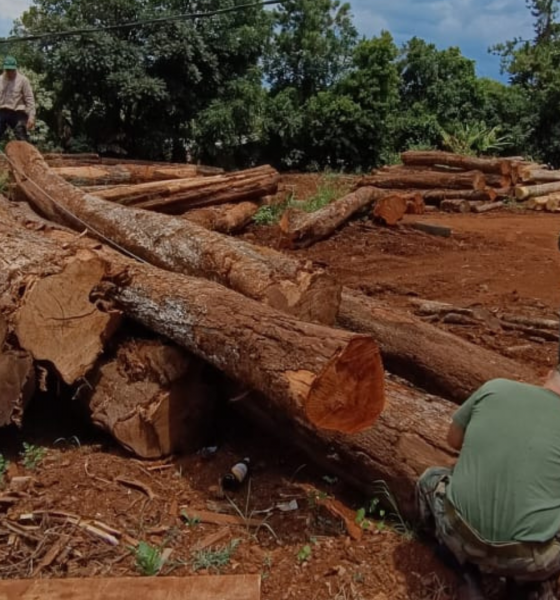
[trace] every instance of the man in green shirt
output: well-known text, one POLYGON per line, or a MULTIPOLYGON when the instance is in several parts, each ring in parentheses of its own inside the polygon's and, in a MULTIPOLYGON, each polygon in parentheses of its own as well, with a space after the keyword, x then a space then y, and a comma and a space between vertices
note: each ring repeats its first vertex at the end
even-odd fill
MULTIPOLYGON (((420 515, 426 522, 433 517, 437 539, 450 551, 461 565, 474 565, 483 572, 507 578, 510 583, 508 599, 517 598, 555 599, 553 583, 560 572, 560 388, 560 370, 550 371, 544 385, 540 387, 502 379, 492 380, 476 391, 454 415, 448 434, 448 444, 461 453, 453 469, 431 468, 418 481, 418 496, 420 515)), ((462 592, 464 598, 483 598, 482 593, 471 580, 462 592)))

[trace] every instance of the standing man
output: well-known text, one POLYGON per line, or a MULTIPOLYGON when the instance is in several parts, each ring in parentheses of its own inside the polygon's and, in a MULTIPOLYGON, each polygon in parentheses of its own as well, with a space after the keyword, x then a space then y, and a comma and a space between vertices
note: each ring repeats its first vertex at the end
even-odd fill
POLYGON ((17 60, 11 56, 6 56, 3 63, 3 73, 0 77, 0 140, 4 135, 7 128, 13 129, 16 139, 20 140, 29 141, 28 131, 34 127, 36 110, 34 95, 28 79, 17 70, 17 60))
POLYGON ((454 469, 429 468, 417 483, 420 514, 425 524, 433 523, 439 541, 462 567, 465 582, 460 597, 479 600, 484 597, 478 583, 475 569, 509 579, 507 598, 555 599, 554 584, 560 570, 560 366, 551 371, 542 387, 501 379, 490 381, 477 390, 454 415, 448 434, 448 444, 460 452, 454 469))

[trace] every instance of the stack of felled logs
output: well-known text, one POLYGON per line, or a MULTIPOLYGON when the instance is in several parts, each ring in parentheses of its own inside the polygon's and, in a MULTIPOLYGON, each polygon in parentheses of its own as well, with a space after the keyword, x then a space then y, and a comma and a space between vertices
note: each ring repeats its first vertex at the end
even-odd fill
MULTIPOLYGON (((92 420, 139 456, 154 457, 176 452, 186 445, 195 450, 204 440, 205 424, 213 424, 216 398, 236 399, 231 405, 258 426, 279 436, 281 443, 299 445, 313 460, 370 495, 379 479, 385 480, 406 514, 412 509, 415 479, 431 464, 451 465, 454 458, 444 439, 454 406, 486 380, 499 376, 530 380, 532 374, 522 365, 471 344, 380 301, 340 286, 329 274, 310 263, 212 231, 185 219, 111 202, 68 183, 49 167, 35 148, 24 142, 10 142, 5 149, 18 190, 40 217, 21 204, 0 200, 0 260, 4 266, 0 283, 0 309, 3 316, 0 355, 7 365, 1 384, 8 392, 0 395, 0 425, 20 422, 34 385, 41 389, 66 388, 89 409, 92 420), (449 400, 433 397, 385 373, 380 354, 388 371, 449 400)), ((383 197, 386 192, 366 186, 349 195, 330 216, 334 221, 383 197)))
POLYGON ((384 167, 363 178, 359 184, 391 190, 397 202, 414 195, 421 198, 426 206, 432 206, 444 211, 465 213, 470 212, 483 213, 503 206, 503 201, 513 196, 520 172, 532 165, 517 157, 508 159, 488 157, 474 157, 439 151, 408 151, 401 155, 402 165, 384 167))
POLYGON ((518 170, 518 183, 515 189, 515 196, 518 202, 523 202, 523 206, 528 209, 533 210, 551 212, 560 212, 560 170, 553 170, 537 165, 527 165, 518 170))
POLYGON ((238 231, 248 224, 261 206, 269 202, 278 189, 279 173, 268 165, 226 174, 221 168, 191 164, 147 162, 121 159, 102 158, 95 154, 66 155, 62 154, 46 154, 44 158, 55 174, 87 193, 123 205, 180 216, 214 230, 226 233, 238 231))

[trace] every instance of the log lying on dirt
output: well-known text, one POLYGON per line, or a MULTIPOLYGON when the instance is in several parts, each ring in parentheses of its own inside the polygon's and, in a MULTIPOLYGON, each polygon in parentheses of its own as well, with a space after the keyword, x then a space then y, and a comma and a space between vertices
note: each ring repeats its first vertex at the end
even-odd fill
POLYGON ((489 157, 481 158, 440 151, 408 151, 401 154, 401 160, 407 166, 446 166, 461 169, 467 171, 476 170, 487 173, 509 176, 512 168, 510 160, 489 157))
POLYGON ((471 205, 469 201, 465 199, 445 199, 447 200, 442 200, 439 206, 440 210, 447 212, 467 213, 471 211, 471 205))
POLYGON ((125 205, 172 214, 180 214, 191 208, 246 201, 253 201, 268 195, 273 195, 277 192, 279 177, 278 172, 269 166, 265 166, 229 174, 218 175, 202 178, 178 179, 170 181, 145 183, 129 186, 122 186, 99 192, 98 197, 125 205))
POLYGON ((380 188, 405 189, 417 188, 422 189, 442 188, 455 189, 464 189, 481 191, 486 188, 486 184, 484 174, 479 171, 473 171, 457 173, 447 173, 425 170, 414 170, 402 169, 401 171, 379 172, 364 177, 358 182, 358 186, 372 186, 380 188))
POLYGON ((389 226, 394 226, 401 220, 407 212, 410 203, 416 208, 417 202, 415 195, 403 194, 389 194, 376 201, 372 213, 374 219, 377 219, 389 226))
POLYGON ((387 190, 382 190, 370 187, 363 187, 350 194, 327 205, 311 214, 295 209, 286 210, 280 221, 280 228, 284 237, 283 242, 290 247, 306 247, 333 234, 335 230, 347 221, 356 213, 369 207, 375 202, 388 194, 387 190))
POLYGON ((495 201, 497 202, 476 204, 475 206, 472 206, 472 212, 479 214, 499 209, 504 207, 504 202, 500 201, 495 201))
POLYGON ((211 279, 271 306, 307 320, 330 324, 334 322, 340 299, 340 286, 323 271, 313 270, 286 255, 267 248, 252 245, 205 229, 186 220, 137 209, 128 208, 88 195, 54 175, 47 166, 38 151, 25 142, 10 142, 5 150, 15 167, 14 175, 20 187, 37 210, 55 222, 66 224, 81 232, 86 225, 101 239, 109 240, 141 259, 168 270, 211 279))
POLYGON ((236 404, 236 408, 282 441, 298 446, 319 466, 362 491, 367 498, 383 496, 379 481, 384 482, 397 501, 404 519, 416 517, 414 497, 415 483, 424 470, 431 466, 452 466, 457 456, 446 444, 446 433, 453 414, 457 407, 449 402, 419 392, 389 378, 386 382, 387 401, 385 409, 374 425, 367 430, 355 435, 334 434, 330 432, 305 429, 300 424, 281 415, 263 399, 260 403, 251 397, 236 404))
POLYGON ((196 165, 186 165, 180 168, 174 167, 163 167, 155 165, 129 164, 120 164, 115 166, 101 165, 82 167, 63 167, 53 168, 53 172, 73 185, 84 186, 112 185, 142 183, 146 182, 193 178, 202 176, 196 165))
POLYGON ((251 222, 254 216, 260 208, 259 204, 252 202, 242 202, 238 204, 229 204, 213 207, 194 209, 185 213, 182 217, 207 229, 223 233, 233 233, 242 229, 251 222))
MULTIPOLYGON (((39 277, 53 268, 61 269, 75 258, 73 253, 86 252, 106 263, 106 278, 89 296, 97 301, 115 301, 125 310, 127 315, 152 330, 168 338, 248 387, 265 394, 274 405, 311 429, 322 428, 348 432, 360 431, 374 423, 384 406, 383 371, 378 347, 372 338, 301 321, 249 299, 210 281, 183 276, 132 261, 90 240, 60 231, 31 232, 16 222, 7 210, 1 210, 0 235, 11 235, 12 244, 0 246, 0 259, 9 263, 25 247, 25 255, 33 257, 32 268, 40 261, 39 277)), ((21 276, 32 276, 28 269, 21 276)))
POLYGON ((345 287, 343 291, 337 323, 347 330, 371 335, 379 344, 386 369, 412 382, 421 388, 459 403, 463 402, 473 391, 488 380, 501 377, 531 381, 533 377, 531 371, 522 365, 495 353, 470 343, 454 335, 425 322, 405 312, 393 308, 385 303, 345 287))
POLYGON ((213 422, 214 390, 204 380, 204 363, 178 347, 155 340, 129 339, 120 343, 114 357, 105 361, 95 374, 89 377, 90 384, 88 397, 83 399, 87 402, 93 423, 110 433, 120 444, 139 457, 155 459, 175 453, 182 454, 193 451, 203 446, 213 422))

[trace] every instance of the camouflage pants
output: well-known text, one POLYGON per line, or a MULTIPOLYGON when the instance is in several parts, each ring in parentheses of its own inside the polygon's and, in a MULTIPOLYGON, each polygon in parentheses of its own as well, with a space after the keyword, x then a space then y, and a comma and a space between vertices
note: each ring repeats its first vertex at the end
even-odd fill
POLYGON ((446 504, 446 487, 450 480, 451 470, 443 467, 435 467, 427 470, 420 478, 417 484, 417 500, 419 514, 423 524, 427 525, 433 522, 437 539, 450 550, 461 564, 468 562, 477 565, 482 572, 513 579, 519 582, 544 581, 560 573, 560 542, 557 538, 548 543, 513 542, 509 543, 493 543, 483 540, 456 512, 454 516, 455 524, 451 521, 446 504), (460 524, 461 533, 457 530, 460 524))

